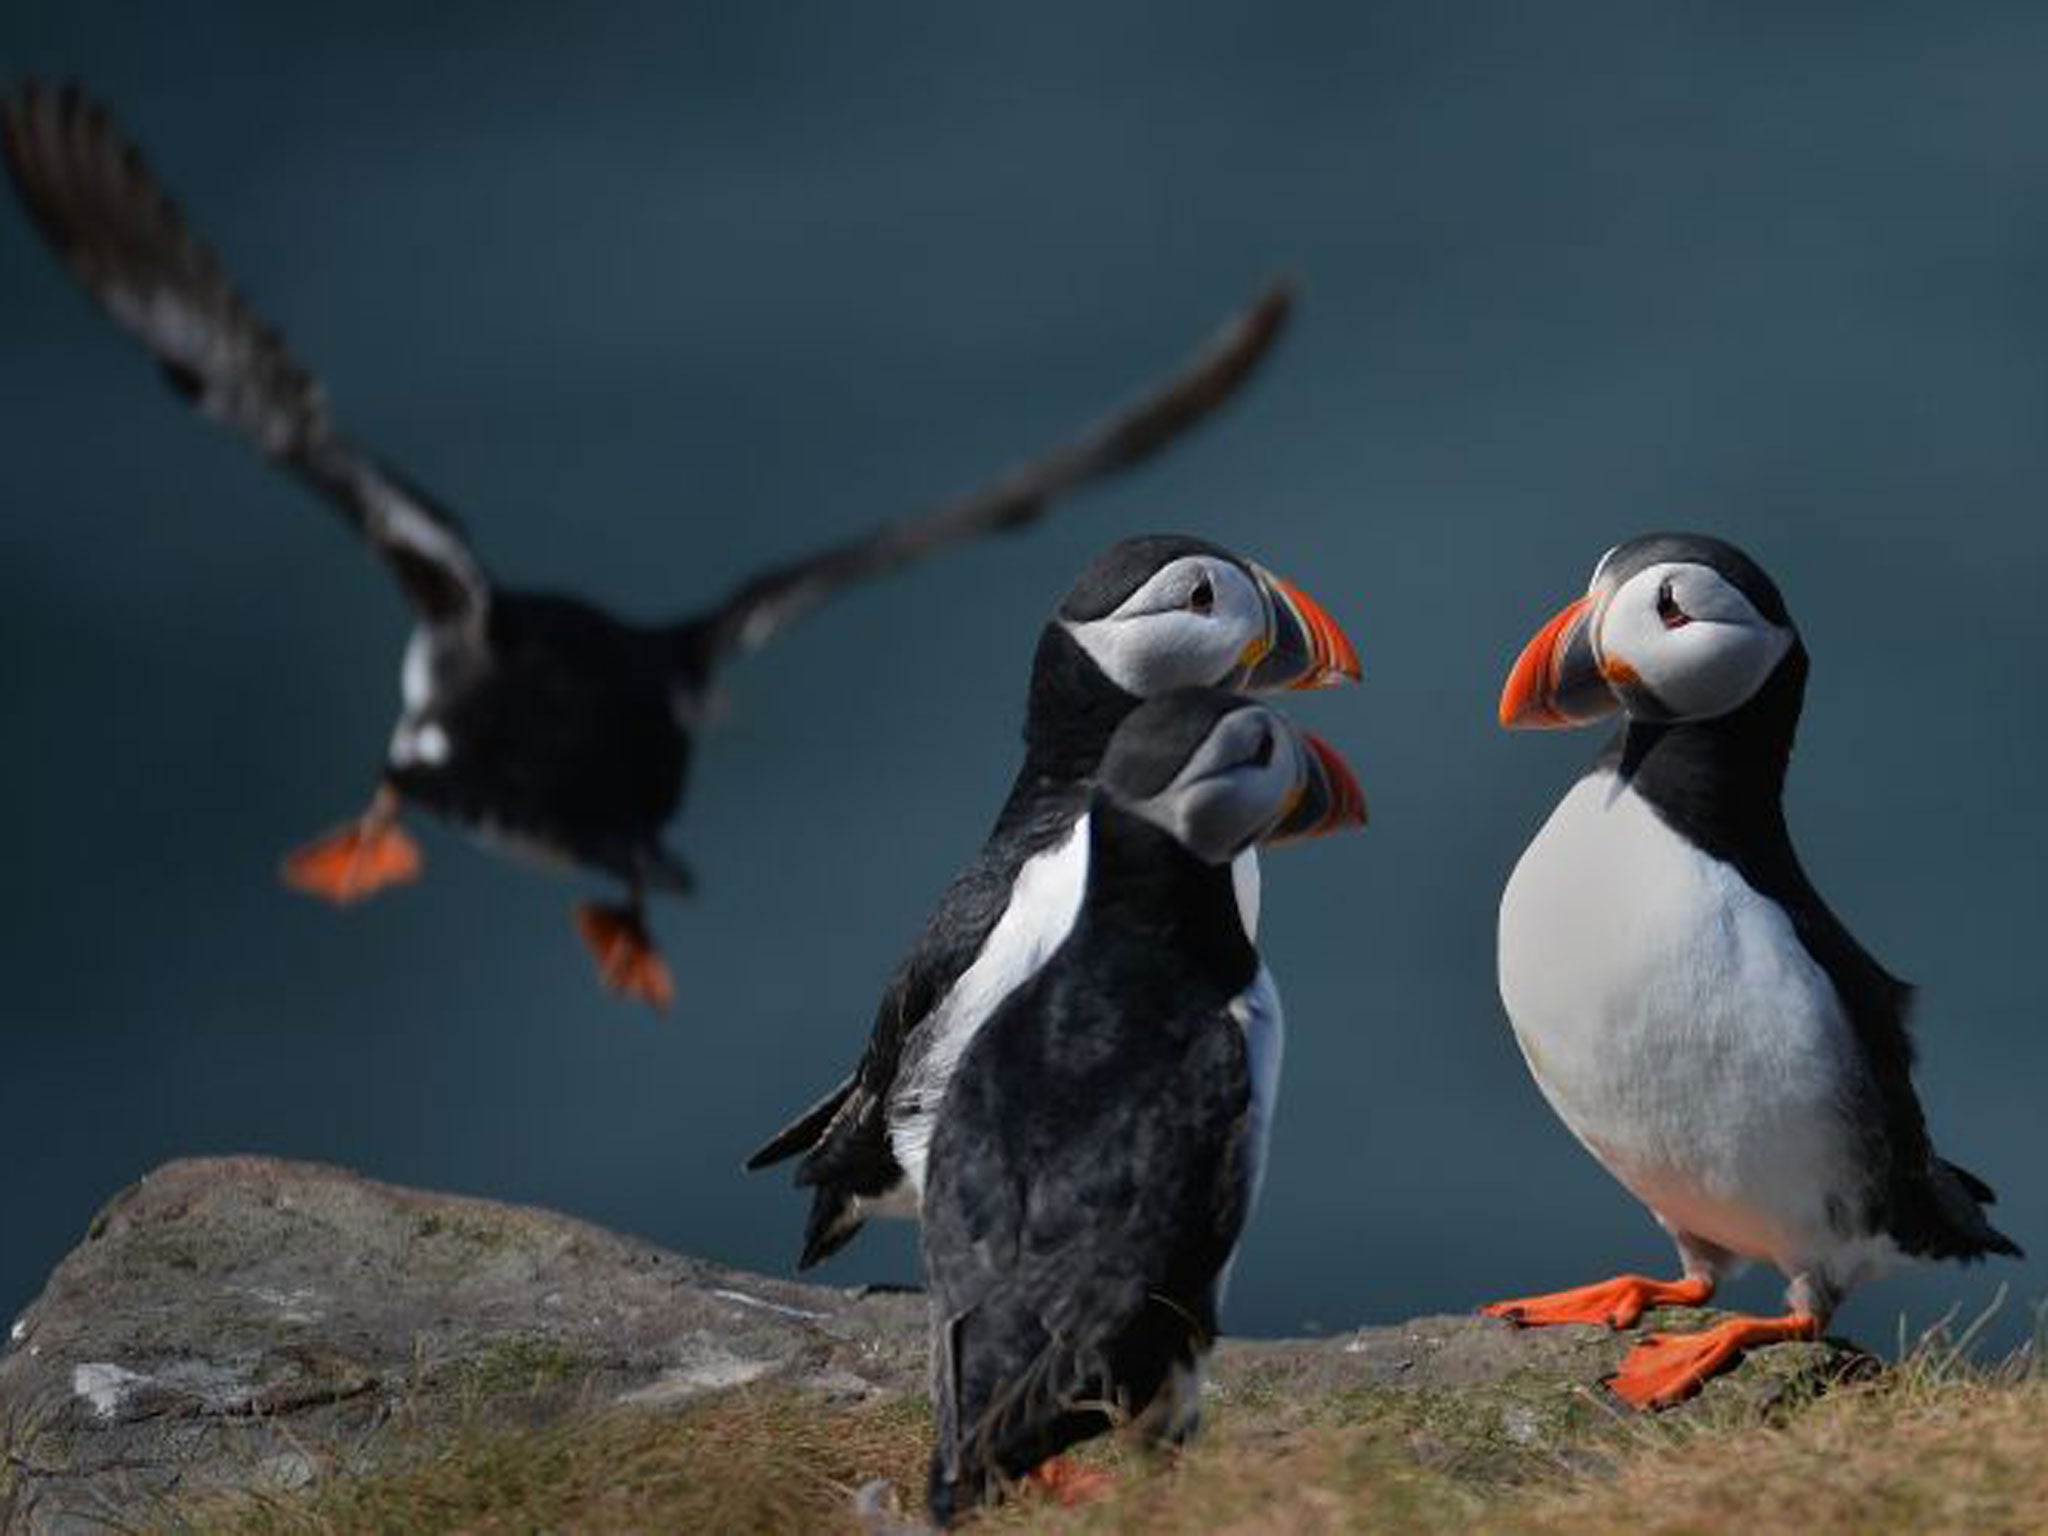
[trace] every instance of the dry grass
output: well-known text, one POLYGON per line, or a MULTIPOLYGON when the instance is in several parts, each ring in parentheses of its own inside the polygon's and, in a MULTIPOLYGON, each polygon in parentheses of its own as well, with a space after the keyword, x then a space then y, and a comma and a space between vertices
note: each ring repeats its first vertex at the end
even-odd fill
POLYGON ((337 1536, 338 1532, 422 1536, 428 1533, 597 1532, 808 1533, 858 1529, 850 1517, 854 1489, 878 1475, 913 1484, 921 1474, 929 1423, 923 1406, 896 1402, 841 1410, 786 1392, 740 1390, 676 1415, 617 1409, 567 1417, 533 1429, 461 1432, 435 1451, 396 1471, 333 1479, 311 1494, 244 1496, 185 1509, 166 1522, 166 1531, 238 1532, 242 1536, 337 1536))
MULTIPOLYGON (((1955 1350, 1927 1348, 1877 1379, 1781 1407, 1769 1422, 1647 1420, 1592 1410, 1573 1414, 1568 1438, 1525 1445, 1501 1432, 1500 1403, 1461 1414, 1460 1394, 1374 1393, 1306 1407, 1245 1401, 1222 1405, 1197 1447, 1171 1464, 1113 1445, 1088 1453, 1116 1473, 1114 1491, 1087 1507, 1061 1511, 1028 1494, 975 1523, 980 1531, 1163 1536, 1321 1536, 1465 1531, 1542 1536, 1685 1536, 1734 1531, 1824 1533, 2048 1532, 2048 1378, 2029 1368, 2031 1355, 1995 1371, 1969 1366, 1955 1350)), ((874 1476, 892 1478, 913 1506, 921 1489, 929 1423, 920 1405, 896 1403, 844 1411, 780 1390, 740 1390, 674 1415, 604 1411, 525 1431, 460 1434, 407 1469, 329 1482, 314 1494, 194 1508, 173 1529, 235 1530, 247 1536, 353 1533, 686 1531, 813 1534, 859 1529, 850 1514, 853 1490, 874 1476)))
POLYGON ((1070 1511, 1023 1503, 984 1522, 989 1531, 1040 1531, 1068 1536, 1195 1536, 1323 1536, 1478 1531, 1513 1536, 1718 1536, 1731 1532, 1853 1533, 1857 1536, 2048 1531, 2048 1382, 1957 1379, 1929 1388, 1893 1377, 1839 1391, 1779 1424, 1690 1428, 1654 1422, 1624 1427, 1606 1464, 1490 1487, 1436 1471, 1369 1426, 1315 1426, 1274 1447, 1248 1444, 1225 1432, 1170 1470, 1123 1466, 1117 1490, 1096 1506, 1070 1511))

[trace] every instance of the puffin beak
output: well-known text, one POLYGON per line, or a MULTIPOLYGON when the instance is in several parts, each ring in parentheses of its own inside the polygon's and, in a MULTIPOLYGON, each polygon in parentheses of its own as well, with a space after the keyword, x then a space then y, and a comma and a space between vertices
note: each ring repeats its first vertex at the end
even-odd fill
POLYGON ((1524 647, 1508 678, 1499 703, 1499 724, 1509 730, 1567 728, 1590 723, 1615 711, 1620 703, 1603 677, 1592 646, 1591 623, 1595 600, 1590 594, 1575 601, 1546 623, 1524 647))
POLYGON ((1260 841, 1270 847, 1314 838, 1345 829, 1364 826, 1368 820, 1364 794, 1348 764, 1334 748, 1317 736, 1303 732, 1303 739, 1309 750, 1309 774, 1293 805, 1260 841))
POLYGON ((1262 645, 1255 643, 1242 660, 1246 669, 1240 686, 1252 692, 1323 687, 1361 679, 1362 671, 1358 653, 1345 633, 1323 607, 1295 585, 1256 567, 1254 574, 1266 596, 1273 619, 1272 631, 1262 645))

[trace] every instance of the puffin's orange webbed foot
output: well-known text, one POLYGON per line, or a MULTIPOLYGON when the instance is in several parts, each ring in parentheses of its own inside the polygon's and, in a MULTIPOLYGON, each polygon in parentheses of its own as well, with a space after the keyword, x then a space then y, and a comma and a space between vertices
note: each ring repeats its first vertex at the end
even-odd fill
POLYGON ((1641 1411, 1672 1406, 1696 1393, 1704 1382, 1736 1362, 1745 1349, 1775 1343, 1819 1338, 1819 1319, 1795 1313, 1779 1318, 1735 1317, 1696 1334, 1650 1334, 1638 1342, 1606 1384, 1618 1398, 1641 1411))
POLYGON ((1112 1474, 1104 1469, 1083 1464, 1063 1455, 1050 1458, 1027 1474, 1025 1481, 1062 1507, 1071 1507, 1102 1496, 1113 1484, 1112 1474))
POLYGON ((671 973, 653 944, 637 905, 578 904, 575 914, 578 931, 594 957, 603 984, 623 996, 645 1002, 662 1011, 673 1004, 674 988, 671 973))
POLYGON ((1559 1292, 1492 1303, 1479 1308, 1482 1315, 1502 1319, 1519 1326, 1546 1326, 1572 1323, 1599 1325, 1619 1329, 1631 1327, 1649 1307, 1660 1305, 1702 1305, 1713 1295, 1713 1285, 1705 1279, 1687 1278, 1674 1281, 1661 1281, 1638 1275, 1623 1275, 1612 1279, 1559 1292))
POLYGON ((374 812, 288 854, 281 867, 281 877, 291 888, 344 905, 363 900, 387 887, 417 880, 424 863, 417 844, 390 816, 374 812))

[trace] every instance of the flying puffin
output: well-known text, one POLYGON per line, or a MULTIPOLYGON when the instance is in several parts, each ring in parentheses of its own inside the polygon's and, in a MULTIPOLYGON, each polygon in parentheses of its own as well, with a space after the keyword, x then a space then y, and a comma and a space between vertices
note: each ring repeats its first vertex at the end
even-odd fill
POLYGON ((1231 863, 1254 845, 1308 838, 1364 823, 1364 799, 1342 758, 1267 706, 1218 689, 1168 692, 1133 709, 1111 738, 1077 831, 1089 853, 1079 907, 1055 953, 999 1006, 959 1057, 931 1141, 922 1248, 930 1305, 936 1434, 929 1479, 929 1511, 941 1527, 1070 1446, 1127 1420, 1150 1439, 1179 1442, 1196 1428, 1201 1373, 1237 1243, 1258 1189, 1278 1082, 1283 1035, 1280 1001, 1245 924, 1231 863))
POLYGON ((1513 870, 1500 907, 1498 964, 1501 995, 1532 1076, 1568 1128, 1673 1236, 1683 1271, 1675 1282, 1633 1276, 1485 1307, 1485 1313, 1523 1324, 1599 1323, 1628 1328, 1652 1305, 1706 1303, 1720 1279, 1745 1260, 1769 1261, 1790 1281, 1785 1316, 1734 1319, 1694 1334, 1647 1334, 1608 1384, 1633 1407, 1679 1402, 1750 1346, 1818 1336, 1847 1292, 1901 1259, 1971 1259, 2020 1252, 1984 1215, 1992 1189, 1934 1153, 1911 1080, 1910 989, 1875 961, 1824 903, 1803 872, 1786 827, 1781 796, 1808 673, 1808 655, 1775 584, 1746 554, 1712 537, 1663 533, 1623 543, 1599 561, 1587 591, 1541 629, 1516 661, 1499 705, 1507 729, 1579 726, 1621 711, 1624 727, 1558 806, 1513 870))
POLYGON ((1037 521, 1064 493, 1148 458, 1227 398, 1272 346, 1292 305, 1286 287, 1271 289, 1165 386, 1062 446, 962 499, 747 578, 711 607, 675 623, 628 624, 573 596, 512 590, 492 582, 453 516, 412 483, 340 435, 320 384, 246 305, 106 112, 71 87, 54 92, 30 82, 0 105, 0 137, 16 188, 43 237, 99 305, 152 352, 171 383, 204 414, 231 427, 336 507, 392 571, 417 621, 402 664, 402 708, 369 809, 354 821, 287 857, 281 873, 292 887, 345 904, 418 876, 422 856, 397 820, 404 807, 430 811, 489 842, 613 878, 627 888, 624 902, 580 904, 576 922, 608 986, 665 1007, 674 984, 647 931, 642 903, 648 890, 687 891, 691 875, 660 838, 681 800, 694 737, 724 663, 761 645, 846 585, 892 571, 952 544, 1037 521))
MULTIPOLYGON (((1081 573, 1040 635, 1029 686, 1024 759, 995 825, 973 861, 953 880, 884 993, 863 1059, 854 1073, 753 1155, 746 1166, 755 1170, 805 1152, 797 1182, 816 1187, 799 1268, 809 1268, 844 1245, 870 1215, 916 1216, 933 1120, 950 1074, 973 1035, 1004 997, 1044 962, 1078 907, 1088 855, 1077 828, 1085 810, 1090 779, 1115 728, 1142 699, 1188 685, 1228 685, 1251 691, 1322 686, 1359 678, 1358 653, 1326 611, 1298 588, 1227 549, 1187 535, 1131 537, 1112 546, 1081 573)), ((1237 869, 1249 932, 1257 932, 1256 854, 1247 850, 1237 869)))

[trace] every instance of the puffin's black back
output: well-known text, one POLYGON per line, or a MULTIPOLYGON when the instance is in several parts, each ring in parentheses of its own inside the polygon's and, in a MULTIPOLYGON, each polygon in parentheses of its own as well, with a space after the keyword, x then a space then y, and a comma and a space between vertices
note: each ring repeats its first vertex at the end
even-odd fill
POLYGON ((884 992, 861 1064, 843 1090, 754 1157, 749 1166, 763 1166, 799 1137, 815 1138, 799 1172, 799 1182, 816 1187, 800 1264, 807 1268, 843 1246, 859 1228, 846 1220, 853 1199, 884 1195, 905 1176, 889 1145, 887 1111, 909 1037, 977 957, 1005 910, 1022 866, 1062 841, 1087 804, 1087 783, 1113 730, 1138 701, 1109 681, 1061 624, 1053 623, 1040 634, 1031 677, 1025 727, 1025 758, 990 832, 973 858, 949 884, 884 992))
POLYGON ((670 886, 686 883, 679 866, 656 867, 659 829, 675 811, 684 789, 690 745, 675 714, 676 676, 670 647, 662 633, 628 626, 575 598, 499 591, 489 611, 489 664, 449 707, 445 723, 464 749, 444 767, 418 763, 391 769, 390 776, 406 795, 457 822, 562 848, 581 861, 629 880, 649 877, 670 886))
POLYGON ((1215 1285, 1249 1209, 1249 1061, 1230 1003, 1254 982, 1259 962, 1243 932, 1228 868, 1202 865, 1159 830, 1096 798, 1091 821, 1091 878, 1077 927, 1041 972, 1006 1001, 969 1046, 954 1076, 934 1135, 924 1210, 924 1258, 935 1329, 934 1386, 939 1418, 930 1489, 931 1512, 941 1523, 1063 1448, 1110 1427, 1102 1403, 1141 1413, 1177 1366, 1191 1363, 1215 1335, 1215 1285))

